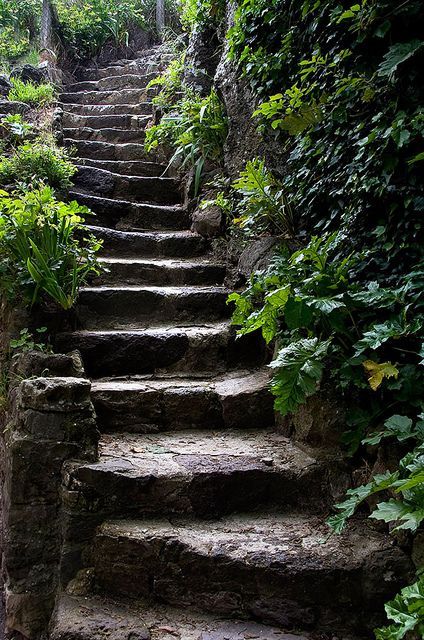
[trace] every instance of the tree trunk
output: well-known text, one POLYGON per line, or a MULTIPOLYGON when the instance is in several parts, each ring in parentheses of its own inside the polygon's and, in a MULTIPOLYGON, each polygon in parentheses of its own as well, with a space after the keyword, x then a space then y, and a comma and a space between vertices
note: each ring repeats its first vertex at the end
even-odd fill
POLYGON ((157 30, 159 35, 161 34, 165 25, 165 5, 164 0, 156 0, 156 22, 157 30))

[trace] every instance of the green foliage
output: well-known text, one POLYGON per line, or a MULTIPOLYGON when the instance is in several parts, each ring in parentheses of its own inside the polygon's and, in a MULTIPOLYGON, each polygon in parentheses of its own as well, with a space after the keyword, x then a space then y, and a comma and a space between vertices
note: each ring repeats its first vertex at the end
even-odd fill
POLYGON ((146 131, 145 150, 150 151, 161 145, 173 149, 173 154, 169 164, 178 162, 181 169, 193 167, 195 177, 195 196, 199 191, 202 175, 206 162, 219 166, 222 159, 222 148, 227 135, 227 121, 223 105, 213 89, 210 94, 204 98, 199 97, 196 93, 187 91, 183 99, 176 104, 171 112, 164 114, 159 124, 152 127, 146 131))
POLYGON ((405 272, 420 259, 421 249, 417 240, 422 227, 424 195, 420 176, 424 133, 423 74, 423 19, 422 4, 416 0, 395 5, 389 0, 379 0, 349 5, 323 0, 293 3, 288 0, 242 0, 237 10, 234 27, 229 32, 230 55, 240 63, 242 71, 261 100, 255 114, 265 138, 272 136, 280 142, 284 169, 281 184, 292 206, 299 214, 299 228, 307 234, 340 228, 355 239, 356 248, 373 247, 379 250, 363 268, 392 277, 405 272))
POLYGON ((225 0, 181 0, 181 13, 180 17, 181 23, 184 29, 189 32, 197 28, 201 28, 205 26, 209 27, 218 25, 225 15, 225 0))
POLYGON ((28 185, 43 181, 47 182, 52 187, 58 189, 65 189, 71 185, 71 179, 77 169, 72 163, 65 149, 38 141, 31 144, 20 145, 10 157, 3 156, 0 160, 0 185, 4 187, 15 186, 23 183, 28 185))
POLYGON ((0 284, 2 293, 12 300, 20 296, 31 306, 40 301, 45 294, 65 309, 72 308, 77 298, 79 289, 87 280, 90 274, 99 272, 95 256, 101 244, 91 235, 81 240, 81 235, 86 229, 83 223, 83 217, 89 213, 88 209, 73 202, 66 204, 55 199, 51 188, 46 187, 23 194, 0 192, 0 284))
POLYGON ((55 95, 55 87, 50 83, 35 84, 29 81, 25 82, 16 77, 11 79, 12 88, 8 95, 8 100, 22 102, 34 107, 45 106, 53 102, 55 95))
POLYGON ((181 52, 175 59, 171 61, 168 67, 163 74, 149 82, 148 88, 159 86, 161 87, 159 94, 153 98, 152 102, 158 107, 164 110, 168 109, 178 102, 179 96, 183 89, 182 86, 182 80, 184 69, 185 52, 181 52))
POLYGON ((0 122, 0 128, 4 131, 3 139, 7 144, 14 145, 21 143, 32 135, 34 127, 31 123, 24 121, 21 115, 17 114, 10 114, 3 117, 0 122))
POLYGON ((246 168, 240 172, 239 178, 233 182, 232 188, 239 197, 236 208, 236 216, 233 222, 238 225, 248 234, 257 234, 266 231, 273 231, 290 235, 294 235, 294 224, 292 211, 281 184, 266 167, 264 160, 255 159, 246 163, 246 168))
MULTIPOLYGON (((60 36, 65 47, 76 58, 86 58, 91 57, 110 39, 116 44, 128 44, 130 27, 138 26, 149 30, 154 22, 154 3, 150 1, 129 0, 55 0, 59 22, 60 36)), ((172 13, 173 9, 168 1, 166 9, 172 13)))
MULTIPOLYGON (((12 350, 24 352, 33 351, 35 350, 47 353, 51 352, 51 346, 42 342, 36 342, 36 338, 34 336, 29 330, 28 328, 25 328, 20 331, 20 335, 18 339, 12 340, 10 342, 10 347, 12 350)), ((47 327, 41 327, 36 329, 36 333, 41 336, 47 332, 47 327)))
POLYGON ((376 640, 400 640, 413 634, 416 638, 420 638, 424 637, 424 577, 422 573, 418 580, 413 584, 404 588, 394 599, 385 605, 385 609, 387 616, 393 623, 386 627, 376 630, 376 640))
POLYGON ((38 0, 0 0, 0 60, 7 60, 13 61, 23 56, 29 52, 32 40, 37 30, 41 7, 41 2, 38 0))
POLYGON ((352 450, 358 445, 366 430, 380 424, 381 420, 391 415, 395 407, 408 413, 421 407, 424 388, 424 372, 420 364, 420 351, 424 335, 424 305, 423 286, 424 272, 418 268, 399 280, 396 287, 382 287, 375 281, 358 283, 354 277, 365 255, 343 255, 343 238, 339 233, 319 238, 313 237, 307 246, 291 254, 284 248, 268 271, 253 274, 245 292, 232 294, 229 299, 235 306, 232 323, 241 327, 237 332, 240 336, 259 329, 268 343, 276 337, 281 348, 271 366, 275 372, 272 387, 276 400, 276 407, 283 415, 294 410, 305 398, 316 390, 326 363, 327 375, 352 404, 350 422, 354 431, 347 436, 352 450), (361 411, 360 420, 354 410, 357 405, 370 407, 361 411))

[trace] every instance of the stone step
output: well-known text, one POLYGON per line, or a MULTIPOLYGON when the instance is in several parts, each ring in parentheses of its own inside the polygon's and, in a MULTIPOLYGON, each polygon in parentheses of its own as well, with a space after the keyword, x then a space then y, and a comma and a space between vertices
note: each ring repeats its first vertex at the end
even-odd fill
POLYGON ((106 270, 94 280, 96 284, 128 284, 173 285, 222 285, 226 272, 226 266, 209 260, 188 260, 184 261, 172 260, 160 260, 136 258, 99 258, 100 264, 106 270))
POLYGON ((252 621, 226 619, 221 616, 210 615, 149 603, 120 603, 97 596, 70 596, 64 593, 58 600, 53 620, 50 640, 229 640, 307 640, 307 637, 284 632, 280 626, 266 626, 252 621))
POLYGON ((163 232, 128 232, 93 226, 87 226, 97 238, 103 241, 103 256, 117 257, 170 258, 188 258, 204 254, 208 245, 202 237, 189 231, 163 232))
MULTIPOLYGON (((297 509, 317 512, 327 507, 329 499, 328 471, 324 463, 318 462, 295 446, 286 438, 262 425, 260 429, 245 431, 187 431, 153 434, 103 434, 100 440, 100 461, 93 463, 71 461, 65 465, 63 483, 71 498, 77 491, 80 497, 79 510, 83 510, 87 500, 96 505, 98 517, 139 517, 151 515, 192 514, 208 518, 244 510, 251 511, 268 506, 275 506, 282 510, 297 509)), ((121 550, 115 549, 108 557, 122 559, 121 550)), ((135 596, 143 594, 135 592, 127 594, 135 596)), ((119 592, 122 586, 117 580, 119 592)))
MULTIPOLYGON (((357 634, 361 637, 371 637, 373 628, 384 621, 384 605, 408 580, 411 563, 404 552, 394 546, 392 539, 372 529, 368 523, 358 521, 344 535, 328 537, 328 530, 322 520, 306 515, 240 514, 215 522, 205 522, 188 519, 168 521, 108 521, 101 526, 96 536, 92 556, 96 583, 102 590, 120 597, 148 597, 167 603, 227 616, 252 617, 262 622, 329 633, 357 634)), ((310 488, 304 476, 303 499, 310 488)), ((132 476, 135 472, 127 466, 127 473, 132 476)), ((290 481, 282 491, 290 491, 290 481)))
POLYGON ((153 107, 152 102, 145 102, 130 104, 102 104, 60 103, 59 101, 58 106, 64 110, 64 115, 69 114, 74 114, 84 116, 127 115, 139 115, 137 116, 147 115, 151 116, 153 107))
POLYGON ((107 376, 131 376, 166 372, 180 375, 203 376, 211 372, 215 374, 236 368, 249 368, 263 365, 267 357, 265 345, 260 336, 256 333, 236 339, 234 329, 227 323, 215 323, 209 322, 199 326, 181 324, 148 326, 130 330, 89 331, 83 330, 59 334, 56 339, 55 347, 59 352, 77 349, 81 352, 87 374, 95 378, 107 376))
POLYGON ((85 287, 81 289, 76 307, 78 317, 84 328, 89 329, 107 329, 133 327, 138 327, 145 323, 170 321, 175 322, 199 322, 223 319, 230 315, 230 308, 226 303, 229 291, 223 287, 211 287, 189 286, 184 287, 156 286, 97 286, 85 287))
POLYGON ((63 141, 64 146, 71 148, 80 159, 91 158, 98 160, 127 161, 147 159, 155 161, 155 154, 149 153, 145 150, 144 144, 132 143, 116 143, 70 138, 63 141))
POLYGON ((89 207, 96 215, 96 227, 108 227, 112 229, 135 231, 187 230, 191 224, 186 208, 178 205, 167 206, 155 204, 133 202, 95 196, 72 188, 69 195, 81 204, 89 207))
POLYGON ((92 398, 96 411, 99 427, 102 432, 113 432, 124 431, 134 433, 152 433, 160 431, 174 431, 188 429, 250 429, 262 426, 272 426, 274 422, 273 399, 269 391, 270 369, 252 371, 239 371, 223 375, 200 379, 163 376, 146 376, 140 379, 130 380, 114 379, 94 382, 92 386, 92 398))
POLYGON ((148 102, 151 97, 157 94, 157 88, 154 87, 150 89, 145 88, 143 89, 138 88, 117 90, 101 91, 64 92, 59 95, 59 101, 66 104, 71 103, 73 104, 78 103, 86 105, 89 104, 110 104, 114 105, 123 104, 138 104, 144 102, 148 102))
POLYGON ((139 144, 143 142, 145 135, 145 131, 141 129, 98 128, 82 127, 77 127, 73 128, 63 128, 64 142, 70 140, 78 141, 78 140, 103 142, 112 143, 123 143, 134 142, 139 144))
POLYGON ((88 81, 99 80, 105 78, 130 74, 133 75, 140 75, 153 74, 157 76, 161 74, 165 68, 164 64, 153 61, 149 62, 143 59, 133 60, 125 65, 113 66, 85 69, 81 77, 81 81, 88 81))
POLYGON ((152 72, 144 75, 134 74, 123 74, 107 76, 97 80, 86 80, 67 85, 64 92, 68 93, 102 91, 121 90, 133 88, 145 89, 151 80, 153 80, 158 74, 152 72))
POLYGON ((122 199, 154 202, 162 204, 175 204, 181 202, 181 195, 179 191, 179 183, 172 178, 164 177, 134 176, 118 174, 100 168, 81 165, 77 165, 78 171, 72 180, 79 191, 84 190, 87 194, 96 195, 110 199, 122 199))
POLYGON ((107 170, 120 175, 145 176, 154 176, 158 177, 163 175, 166 170, 166 166, 159 163, 140 160, 126 161, 100 160, 87 158, 78 164, 81 164, 107 170))
MULTIPOLYGON (((127 231, 187 231, 190 225, 190 219, 186 209, 179 205, 166 205, 147 203, 143 203, 95 196, 72 188, 70 195, 80 203, 90 208, 96 215, 96 227, 105 228, 103 232, 104 237, 109 237, 107 226, 110 230, 127 231)), ((134 241, 134 236, 128 237, 129 242, 134 241)), ((114 234, 114 241, 120 238, 114 234)), ((124 254, 128 247, 122 247, 124 254)))
POLYGON ((73 128, 97 128, 102 129, 107 128, 130 129, 136 130, 143 129, 151 119, 150 115, 118 114, 84 115, 68 112, 64 113, 63 120, 64 127, 68 129, 73 128))

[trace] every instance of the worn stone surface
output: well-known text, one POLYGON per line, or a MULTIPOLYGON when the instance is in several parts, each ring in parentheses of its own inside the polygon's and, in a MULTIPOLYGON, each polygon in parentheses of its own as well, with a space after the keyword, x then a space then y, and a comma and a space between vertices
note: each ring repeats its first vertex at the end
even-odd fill
POLYGON ((225 620, 218 616, 208 615, 141 602, 133 603, 128 606, 98 597, 78 598, 63 595, 59 602, 50 640, 92 640, 99 635, 106 640, 285 640, 306 640, 306 636, 288 633, 279 628, 266 626, 244 620, 225 620))
POLYGON ((162 521, 107 521, 98 531, 93 550, 96 582, 110 592, 140 597, 155 596, 166 602, 227 615, 253 615, 257 619, 287 627, 317 628, 332 633, 342 630, 366 636, 384 618, 383 605, 411 575, 411 563, 407 556, 389 540, 366 524, 353 525, 345 534, 328 539, 327 528, 321 520, 309 516, 252 514, 231 516, 217 522, 184 520, 162 521))
POLYGON ((173 179, 164 177, 128 176, 113 173, 107 170, 95 167, 83 166, 79 165, 77 176, 73 180, 77 188, 108 198, 134 199, 140 202, 147 199, 150 202, 164 203, 168 205, 181 202, 181 197, 176 183, 173 179))
POLYGON ((32 377, 64 377, 81 378, 85 375, 81 357, 78 351, 73 351, 69 353, 51 354, 38 351, 17 354, 12 358, 10 370, 13 378, 20 380, 32 377))
POLYGON ((202 428, 219 429, 224 428, 253 428, 261 425, 268 427, 274 425, 273 400, 268 389, 270 375, 268 370, 251 372, 240 371, 197 379, 169 376, 145 376, 136 380, 124 381, 115 380, 94 382, 92 392, 93 401, 102 431, 114 432, 119 431, 144 433, 148 432, 202 428))
POLYGON ((321 451, 328 455, 331 450, 341 449, 341 436, 346 431, 345 408, 343 404, 330 388, 325 388, 316 394, 308 398, 305 403, 300 406, 296 412, 279 420, 282 432, 291 437, 293 440, 321 451))
POLYGON ((140 326, 140 323, 151 323, 155 321, 161 323, 168 321, 198 323, 223 319, 230 315, 230 310, 226 302, 228 295, 228 290, 223 287, 202 287, 198 286, 186 287, 169 287, 138 286, 130 285, 124 286, 110 286, 87 287, 81 290, 76 310, 79 319, 86 329, 99 329, 134 327, 140 326))
POLYGON ((30 109, 29 105, 21 102, 16 101, 0 100, 0 114, 6 115, 9 114, 19 114, 23 115, 29 111, 30 109))
POLYGON ((222 285, 226 272, 226 265, 206 258, 186 260, 166 259, 120 258, 100 258, 100 263, 105 270, 95 282, 103 284, 127 284, 176 285, 222 285))
POLYGON ((280 238, 270 236, 251 241, 242 252, 239 259, 238 266, 238 271, 247 278, 254 272, 258 270, 264 270, 269 266, 271 258, 275 253, 276 249, 281 242, 280 238))
POLYGON ((189 231, 143 232, 127 232, 90 226, 90 230, 104 243, 104 255, 124 257, 133 257, 141 255, 146 258, 155 257, 178 258, 189 258, 204 254, 207 246, 200 236, 189 231))
POLYGON ((29 64, 25 64, 14 68, 11 73, 11 77, 15 77, 18 78, 24 82, 31 82, 35 84, 39 84, 46 81, 48 78, 45 68, 36 67, 29 64))
MULTIPOLYGON (((64 461, 70 458, 95 460, 98 436, 90 396, 90 382, 80 377, 42 378, 26 378, 11 389, 7 429, 4 433, 2 507, 4 534, 3 557, 3 574, 5 578, 6 608, 6 628, 20 633, 26 638, 38 640, 45 630, 53 608, 58 587, 62 540, 61 507, 61 471, 64 461)), ((76 356, 47 356, 32 353, 21 355, 14 364, 16 371, 24 373, 33 366, 40 367, 43 362, 52 368, 75 370, 81 365, 76 356)))
POLYGON ((202 236, 209 238, 220 235, 223 229, 223 214, 221 209, 216 206, 209 206, 205 208, 198 208, 193 212, 192 221, 192 230, 202 236))
POLYGON ((190 372, 194 377, 206 371, 222 371, 236 367, 251 367, 263 365, 267 357, 263 342, 257 334, 250 334, 240 339, 235 339, 234 331, 222 323, 204 323, 199 326, 192 326, 181 323, 175 326, 166 325, 140 327, 132 330, 82 331, 57 335, 57 348, 72 348, 78 346, 83 356, 87 372, 94 377, 131 375, 164 371, 171 372, 190 372))
POLYGON ((291 445, 290 441, 259 424, 256 430, 215 432, 212 438, 209 431, 194 431, 145 435, 104 435, 101 441, 101 455, 98 463, 82 465, 66 464, 66 487, 85 496, 86 508, 94 503, 98 509, 107 513, 113 511, 118 515, 133 514, 193 513, 208 517, 244 509, 253 509, 277 503, 283 509, 308 507, 312 512, 321 509, 329 500, 327 467, 291 445), (306 484, 309 488, 308 492, 303 491, 306 484))

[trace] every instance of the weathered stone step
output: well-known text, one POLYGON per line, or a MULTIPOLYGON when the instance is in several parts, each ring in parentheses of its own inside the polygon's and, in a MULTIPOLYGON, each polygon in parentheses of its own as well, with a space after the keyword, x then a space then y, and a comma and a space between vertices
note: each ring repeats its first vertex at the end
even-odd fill
POLYGON ((87 193, 101 196, 110 199, 119 198, 128 200, 149 201, 164 204, 175 204, 181 202, 181 194, 179 193, 178 182, 172 178, 164 177, 133 176, 117 174, 101 168, 77 165, 78 171, 72 180, 79 190, 83 189, 87 193))
POLYGON ((142 102, 148 102, 150 98, 157 93, 157 89, 154 87, 149 89, 145 88, 128 89, 104 91, 96 91, 66 92, 59 94, 59 101, 63 103, 95 104, 110 104, 114 105, 121 104, 138 104, 142 102))
POLYGON ((189 286, 184 287, 156 286, 115 286, 98 286, 84 287, 80 292, 77 304, 77 314, 84 327, 88 329, 103 328, 115 328, 136 327, 143 323, 155 321, 160 322, 168 321, 179 322, 197 322, 218 320, 229 316, 230 310, 226 302, 228 295, 228 290, 223 287, 211 287, 189 286))
POLYGON ((166 169, 166 166, 162 164, 154 162, 140 160, 126 161, 100 160, 85 158, 83 164, 86 166, 92 166, 100 169, 104 169, 122 175, 145 176, 159 176, 163 175, 166 169))
POLYGON ((151 102, 145 102, 130 104, 102 104, 60 103, 57 104, 64 110, 64 115, 70 113, 83 116, 120 115, 127 115, 129 114, 142 116, 143 115, 151 115, 153 106, 151 102))
POLYGON ((64 90, 68 93, 99 91, 122 90, 132 88, 139 88, 143 89, 147 87, 148 83, 158 75, 152 72, 151 73, 142 75, 136 74, 123 74, 107 76, 97 80, 85 80, 68 85, 64 90))
POLYGON ((63 128, 64 141, 73 140, 81 140, 96 141, 112 143, 125 143, 132 142, 141 143, 144 139, 146 132, 142 129, 96 128, 84 127, 78 127, 74 128, 63 128))
POLYGON ((50 640, 226 640, 307 640, 306 636, 295 635, 284 632, 280 627, 266 626, 252 621, 226 619, 218 615, 210 615, 143 602, 124 604, 97 596, 79 597, 63 594, 58 601, 53 621, 50 640))
POLYGON ((222 285, 226 272, 226 265, 204 260, 189 260, 183 261, 171 260, 147 260, 140 258, 99 258, 100 263, 106 271, 94 279, 96 284, 109 284, 113 283, 130 284, 173 285, 222 285))
POLYGON ((114 76, 118 76, 130 74, 140 75, 153 74, 156 76, 162 73, 164 69, 164 65, 158 62, 140 59, 138 60, 134 60, 127 64, 116 66, 116 65, 100 68, 84 69, 81 80, 86 81, 90 81, 97 80, 114 76))
POLYGON ((155 160, 154 154, 147 153, 143 144, 133 143, 116 143, 70 138, 63 141, 64 145, 75 150, 76 156, 82 159, 89 158, 93 158, 97 160, 129 161, 134 160, 140 160, 147 158, 151 160, 155 160))
POLYGON ((80 203, 88 207, 97 214, 95 222, 100 227, 107 227, 124 231, 158 231, 187 230, 191 224, 186 208, 178 205, 167 206, 155 204, 133 202, 96 196, 72 188, 70 195, 80 203))
MULTIPOLYGON (((96 582, 104 591, 119 596, 152 597, 167 603, 229 616, 250 617, 265 622, 335 634, 357 633, 361 637, 371 637, 372 629, 384 621, 384 605, 408 579, 412 564, 404 552, 394 546, 392 539, 373 530, 368 523, 358 523, 342 536, 333 536, 325 542, 329 530, 320 519, 302 515, 232 515, 216 523, 191 520, 163 521, 111 521, 103 524, 96 537, 93 552, 96 582)), ((310 488, 304 476, 303 499, 310 488)), ((135 473, 128 468, 128 475, 135 473)))
POLYGON ((68 112, 63 114, 63 121, 64 127, 68 129, 73 128, 97 128, 102 129, 106 128, 131 129, 138 130, 144 128, 150 120, 150 115, 118 114, 84 115, 68 112))
POLYGON ((148 373, 176 372, 180 375, 189 372, 191 376, 203 375, 207 372, 223 372, 228 369, 241 368, 249 368, 263 365, 267 355, 263 340, 258 334, 252 334, 236 339, 234 329, 226 323, 209 323, 199 326, 176 324, 172 326, 163 325, 141 327, 133 330, 87 331, 82 330, 58 335, 56 341, 56 349, 67 352, 73 349, 78 349, 82 355, 86 372, 92 377, 140 375, 148 373))
POLYGON ((142 257, 187 258, 204 254, 208 244, 198 235, 189 231, 163 232, 126 232, 100 227, 88 226, 95 236, 103 241, 103 255, 114 257, 142 257))
POLYGON ((269 369, 253 371, 239 371, 205 379, 194 379, 164 376, 148 376, 135 380, 122 380, 116 379, 94 382, 92 386, 92 398, 97 414, 99 427, 102 432, 113 432, 124 431, 134 433, 145 433, 191 429, 248 429, 274 425, 273 399, 268 389, 270 377, 269 369))
MULTIPOLYGON (((175 514, 180 513, 209 517, 243 510, 250 511, 267 506, 277 506, 281 509, 305 509, 319 511, 327 506, 329 498, 328 472, 325 465, 293 446, 289 440, 262 425, 261 429, 245 431, 221 431, 212 435, 210 430, 152 434, 119 434, 103 435, 100 441, 100 459, 95 463, 70 462, 64 468, 64 484, 68 491, 79 492, 81 510, 86 498, 97 505, 98 513, 105 517, 112 513, 114 517, 175 514)), ((109 557, 122 559, 121 554, 117 548, 109 557)), ((119 580, 116 587, 121 591, 119 580)))

